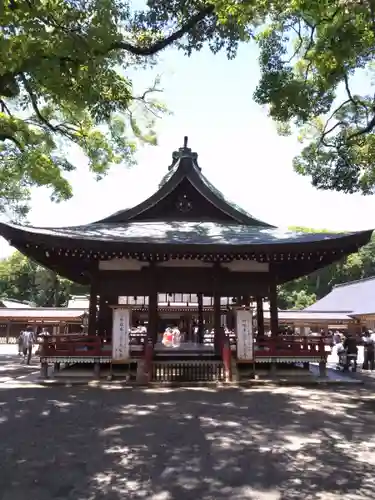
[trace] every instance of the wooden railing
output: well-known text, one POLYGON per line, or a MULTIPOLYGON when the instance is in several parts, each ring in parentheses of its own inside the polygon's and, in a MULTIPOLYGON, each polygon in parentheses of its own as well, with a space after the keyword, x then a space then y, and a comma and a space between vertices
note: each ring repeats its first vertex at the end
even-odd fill
POLYGON ((154 361, 152 365, 152 381, 164 383, 171 382, 205 382, 224 381, 224 367, 222 361, 201 361, 187 360, 172 362, 173 361, 162 362, 154 361))
MULTIPOLYGON (((326 358, 327 354, 325 347, 325 339, 321 337, 313 337, 282 336, 275 338, 269 338, 257 339, 254 343, 255 358, 262 358, 275 357, 280 358, 284 357, 289 358, 309 358, 326 358)), ((59 335, 46 337, 41 341, 40 354, 43 357, 110 357, 112 353, 112 348, 111 344, 104 341, 98 336, 90 336, 79 334, 71 334, 67 335, 59 335)), ((132 358, 144 357, 145 353, 145 343, 130 343, 130 354, 132 358)), ((226 338, 226 347, 230 342, 230 347, 233 352, 236 347, 231 340, 226 338)))
POLYGON ((41 341, 40 353, 41 357, 47 357, 51 358, 56 357, 77 357, 81 358, 100 357, 111 356, 111 350, 110 346, 102 343, 100 337, 95 336, 74 335, 52 336, 44 337, 41 341))
MULTIPOLYGON (((207 333, 204 335, 203 344, 207 346, 213 346, 214 344, 214 333, 209 332, 211 333, 207 333)), ((232 332, 225 336, 227 336, 228 337, 231 350, 234 351, 236 350, 236 334, 232 332)))
POLYGON ((268 357, 275 357, 280 358, 284 357, 288 358, 299 357, 326 358, 328 354, 325 349, 325 343, 324 338, 320 337, 304 336, 306 337, 288 336, 279 336, 281 337, 257 339, 254 344, 255 354, 255 358, 268 357))
MULTIPOLYGON (((41 357, 46 357, 50 358, 59 357, 79 358, 86 357, 112 357, 112 344, 105 342, 98 336, 91 336, 79 334, 70 334, 68 335, 58 335, 45 337, 39 341, 40 345, 39 352, 41 357)), ((133 358, 142 357, 144 353, 144 345, 135 345, 130 344, 130 356, 133 358)))
POLYGON ((17 340, 18 340, 16 336, 11 336, 7 337, 6 334, 2 334, 1 336, 0 334, 0 344, 17 344, 17 340))
MULTIPOLYGON (((293 357, 293 355, 301 357, 312 357, 325 356, 328 354, 325 350, 325 346, 327 342, 325 337, 315 336, 285 336, 283 335, 275 338, 271 337, 257 338, 254 341, 254 348, 256 357, 280 357, 284 356, 289 357, 293 357)), ((233 336, 229 339, 231 352, 235 355, 237 348, 237 339, 233 336)))

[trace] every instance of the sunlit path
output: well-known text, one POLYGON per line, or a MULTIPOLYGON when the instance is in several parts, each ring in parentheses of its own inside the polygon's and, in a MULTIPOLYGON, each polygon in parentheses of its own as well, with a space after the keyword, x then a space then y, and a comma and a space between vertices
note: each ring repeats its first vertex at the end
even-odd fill
POLYGON ((284 388, 240 390, 182 389, 114 390, 54 387, 50 388, 0 389, 0 437, 3 457, 0 489, 3 500, 32 498, 75 500, 79 498, 101 500, 139 499, 170 500, 251 500, 330 499, 372 500, 374 488, 375 445, 373 412, 375 400, 359 389, 341 390, 320 390, 284 388))

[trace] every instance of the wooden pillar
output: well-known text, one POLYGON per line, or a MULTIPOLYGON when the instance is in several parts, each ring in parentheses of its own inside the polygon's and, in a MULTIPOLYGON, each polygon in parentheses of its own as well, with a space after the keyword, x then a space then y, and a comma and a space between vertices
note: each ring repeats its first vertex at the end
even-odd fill
POLYGON ((326 362, 327 361, 323 360, 319 362, 319 377, 324 378, 328 377, 327 376, 327 371, 326 362))
POLYGON ((198 293, 198 338, 199 343, 203 343, 204 335, 204 328, 203 307, 203 295, 202 293, 198 293))
POLYGON ((103 300, 105 300, 105 307, 103 317, 103 331, 106 339, 109 341, 112 339, 113 319, 113 310, 111 306, 118 305, 118 298, 117 294, 115 295, 106 295, 103 300))
POLYGON ((220 299, 221 297, 219 293, 215 292, 214 295, 214 347, 216 352, 219 353, 220 348, 221 344, 221 306, 220 299))
POLYGON ((105 294, 101 293, 99 299, 98 327, 98 332, 101 337, 109 340, 112 335, 112 323, 113 311, 111 307, 118 304, 118 295, 105 294))
POLYGON ((150 292, 149 297, 148 321, 148 325, 147 329, 148 333, 148 339, 151 339, 154 345, 157 341, 157 337, 158 309, 158 293, 154 290, 150 292))
POLYGON ((257 327, 258 337, 264 337, 264 332, 265 334, 264 327, 264 318, 263 301, 262 297, 257 296, 259 297, 256 297, 257 315, 257 327))
POLYGON ((228 327, 229 329, 234 331, 236 327, 236 317, 234 308, 232 308, 232 310, 227 314, 229 314, 229 318, 228 327))
POLYGON ((88 335, 92 336, 96 335, 97 325, 97 307, 98 299, 97 301, 98 290, 96 276, 93 276, 91 282, 90 293, 90 297, 88 317, 88 335))
POLYGON ((186 333, 185 338, 186 338, 188 342, 193 341, 194 337, 192 334, 192 327, 191 314, 186 314, 184 318, 184 326, 186 333))
POLYGON ((106 308, 107 304, 106 297, 103 293, 100 293, 99 300, 98 322, 97 327, 98 325, 98 333, 101 338, 105 338, 105 329, 104 331, 105 323, 106 308))
POLYGON ((8 345, 10 336, 11 328, 11 321, 8 321, 6 325, 6 342, 8 345))
POLYGON ((279 327, 278 326, 278 318, 277 295, 277 288, 275 283, 271 283, 269 289, 270 314, 270 322, 271 336, 275 338, 278 334, 279 327))
POLYGON ((150 278, 149 287, 150 291, 149 294, 148 317, 148 321, 147 336, 149 340, 151 339, 154 345, 157 341, 158 327, 158 295, 156 273, 156 269, 155 264, 151 262, 150 265, 150 278))

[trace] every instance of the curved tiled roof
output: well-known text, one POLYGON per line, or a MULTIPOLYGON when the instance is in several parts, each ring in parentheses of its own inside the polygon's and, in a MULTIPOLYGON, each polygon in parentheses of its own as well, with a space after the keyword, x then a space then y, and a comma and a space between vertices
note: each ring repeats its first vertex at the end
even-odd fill
POLYGON ((111 222, 126 222, 134 219, 139 215, 149 210, 154 207, 177 188, 183 180, 187 179, 199 194, 237 223, 251 226, 266 227, 275 227, 267 223, 256 218, 237 205, 227 200, 224 196, 202 173, 197 161, 197 154, 192 152, 190 148, 184 147, 173 153, 173 162, 167 173, 163 178, 159 185, 159 189, 149 198, 133 208, 119 211, 99 221, 104 223, 111 222))
POLYGON ((364 279, 336 285, 331 292, 314 304, 304 310, 310 312, 318 311, 319 312, 332 312, 330 311, 344 312, 351 315, 375 314, 375 277, 370 277, 364 279))
POLYGON ((58 320, 60 321, 64 319, 78 320, 87 312, 83 309, 51 308, 43 308, 33 308, 27 309, 23 308, 13 309, 8 308, 0 309, 0 319, 21 320, 30 321, 43 319, 48 321, 58 320))
POLYGON ((46 228, 0 223, 0 229, 2 233, 12 233, 22 232, 24 235, 67 238, 71 240, 82 240, 161 244, 222 245, 241 245, 248 246, 313 243, 332 242, 338 243, 347 241, 350 237, 356 237, 361 234, 366 237, 371 235, 371 231, 344 233, 310 233, 294 231, 286 229, 258 227, 234 224, 225 224, 209 222, 189 222, 183 221, 161 222, 131 222, 125 223, 97 223, 79 226, 55 228, 46 228))
POLYGON ((210 253, 226 253, 246 255, 254 254, 251 258, 273 253, 280 261, 272 269, 279 283, 311 272, 357 250, 361 246, 369 242, 372 231, 341 233, 315 233, 278 229, 252 216, 227 200, 203 175, 197 161, 197 155, 187 148, 186 144, 173 154, 173 162, 158 191, 145 201, 133 208, 121 211, 97 222, 80 226, 43 228, 0 222, 0 232, 12 245, 38 262, 75 281, 83 280, 90 275, 91 253, 116 254, 146 252, 153 253, 162 252, 171 254, 185 252, 201 254, 210 253), (191 219, 181 211, 171 212, 165 216, 168 200, 159 205, 168 196, 172 204, 175 195, 180 196, 187 183, 198 208, 196 213, 190 215, 191 219), (64 261, 69 252, 60 257, 59 249, 74 249, 73 256, 76 266, 64 261), (80 258, 80 249, 90 255, 88 259, 80 258), (51 253, 55 258, 51 264, 51 253), (161 220, 164 215, 167 220, 161 220))

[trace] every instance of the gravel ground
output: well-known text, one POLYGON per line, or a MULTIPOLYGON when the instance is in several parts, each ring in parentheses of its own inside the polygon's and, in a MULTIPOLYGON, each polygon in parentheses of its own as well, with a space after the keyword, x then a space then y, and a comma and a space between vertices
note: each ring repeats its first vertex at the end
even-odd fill
POLYGON ((40 387, 27 383, 12 387, 0 383, 0 439, 2 454, 0 465, 0 500, 103 500, 143 499, 162 500, 289 500, 336 500, 373 499, 375 495, 374 467, 375 463, 375 398, 362 388, 337 389, 279 388, 239 389, 139 389, 40 387))

